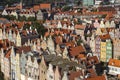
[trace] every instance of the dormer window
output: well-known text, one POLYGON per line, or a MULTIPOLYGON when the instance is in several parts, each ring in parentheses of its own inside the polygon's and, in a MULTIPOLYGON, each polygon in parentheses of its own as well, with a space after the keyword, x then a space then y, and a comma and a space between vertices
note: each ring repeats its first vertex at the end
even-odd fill
POLYGON ((114 62, 112 62, 112 65, 114 65, 114 62))

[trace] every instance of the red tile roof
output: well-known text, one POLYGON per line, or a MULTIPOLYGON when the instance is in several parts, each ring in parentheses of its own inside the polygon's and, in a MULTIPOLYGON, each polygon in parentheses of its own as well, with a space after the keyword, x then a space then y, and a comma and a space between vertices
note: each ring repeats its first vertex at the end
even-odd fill
POLYGON ((70 72, 69 79, 70 80, 75 80, 75 78, 82 76, 83 76, 82 71, 73 71, 75 72, 70 72))
POLYGON ((71 56, 77 56, 81 53, 85 52, 85 50, 83 46, 81 45, 76 47, 70 48, 70 52, 71 56))
POLYGON ((109 61, 108 65, 115 66, 116 67, 120 67, 120 60, 114 59, 111 58, 109 61))
POLYGON ((5 56, 7 58, 9 58, 11 53, 11 49, 9 50, 8 50, 5 56))
POLYGON ((40 9, 50 9, 51 8, 51 4, 47 3, 43 3, 41 4, 40 5, 40 9))
POLYGON ((33 8, 33 9, 36 13, 39 9, 40 11, 40 6, 38 5, 34 5, 33 8))
POLYGON ((20 29, 24 26, 24 22, 17 22, 16 24, 19 29, 20 29))
POLYGON ((75 25, 75 29, 85 29, 85 26, 83 25, 75 25))
POLYGON ((101 40, 103 40, 110 39, 110 35, 108 34, 104 34, 106 35, 101 35, 99 36, 101 40))
POLYGON ((103 76, 98 76, 91 78, 83 79, 86 80, 107 80, 105 76, 106 75, 101 75, 103 76))
POLYGON ((18 53, 22 53, 22 51, 26 53, 30 51, 31 51, 31 47, 29 46, 23 46, 21 47, 16 47, 16 52, 18 53))

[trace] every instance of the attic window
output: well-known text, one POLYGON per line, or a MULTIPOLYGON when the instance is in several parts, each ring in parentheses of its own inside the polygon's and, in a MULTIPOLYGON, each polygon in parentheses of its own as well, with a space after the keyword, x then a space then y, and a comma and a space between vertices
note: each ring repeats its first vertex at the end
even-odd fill
POLYGON ((116 63, 112 62, 112 66, 113 65, 116 63))

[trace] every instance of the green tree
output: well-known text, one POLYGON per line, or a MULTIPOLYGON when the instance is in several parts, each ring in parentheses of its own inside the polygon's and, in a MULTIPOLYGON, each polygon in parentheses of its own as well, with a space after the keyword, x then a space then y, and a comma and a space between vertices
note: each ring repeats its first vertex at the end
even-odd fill
POLYGON ((26 17, 24 16, 19 16, 18 19, 20 21, 26 21, 26 17))
POLYGON ((31 25, 27 23, 27 24, 24 25, 23 30, 29 29, 29 28, 31 25))
POLYGON ((44 28, 43 24, 40 23, 36 21, 32 23, 32 28, 36 28, 39 34, 40 35, 44 35, 47 30, 46 28, 45 30, 45 26, 44 28))
POLYGON ((68 11, 73 8, 70 6, 64 6, 62 9, 62 11, 68 11))
POLYGON ((27 21, 35 21, 36 20, 35 17, 28 17, 27 21))

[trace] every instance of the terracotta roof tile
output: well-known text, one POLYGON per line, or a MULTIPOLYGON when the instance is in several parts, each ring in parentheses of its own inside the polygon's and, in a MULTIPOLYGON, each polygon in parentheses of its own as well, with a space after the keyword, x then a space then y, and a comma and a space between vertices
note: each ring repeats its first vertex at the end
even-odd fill
POLYGON ((86 56, 83 54, 79 54, 77 58, 80 59, 86 59, 86 56))
POLYGON ((16 24, 19 29, 20 29, 24 26, 24 22, 17 22, 16 24))
POLYGON ((97 77, 96 71, 92 68, 87 70, 90 72, 90 77, 97 77))
POLYGON ((111 58, 109 61, 108 65, 115 66, 116 67, 120 67, 120 60, 114 59, 111 58))
POLYGON ((41 4, 40 5, 40 9, 50 9, 51 8, 51 4, 47 3, 43 3, 41 4))
POLYGON ((61 44, 62 43, 61 39, 62 38, 58 36, 56 37, 55 38, 55 43, 57 44, 61 44))
POLYGON ((101 35, 99 36, 101 40, 103 40, 110 39, 110 35, 108 34, 104 34, 106 35, 101 35))
POLYGON ((30 51, 31 51, 31 47, 29 46, 23 46, 21 47, 16 47, 16 52, 18 53, 22 53, 22 51, 26 53, 30 51))
POLYGON ((11 49, 9 50, 8 50, 5 56, 7 58, 9 58, 11 53, 11 49))
POLYGON ((85 26, 83 25, 75 25, 75 29, 85 29, 85 26))
POLYGON ((34 5, 33 8, 36 13, 40 8, 40 6, 38 5, 34 5))
POLYGON ((71 56, 77 56, 81 53, 85 52, 85 51, 84 47, 80 45, 80 46, 75 47, 71 48, 70 47, 70 52, 71 56))
POLYGON ((106 75, 101 75, 103 76, 97 76, 92 78, 88 78, 84 80, 107 80, 105 76, 106 75))
POLYGON ((83 71, 73 71, 75 72, 70 72, 69 79, 70 80, 76 80, 74 79, 83 75, 82 72, 83 71))
POLYGON ((98 64, 99 62, 98 58, 96 57, 98 56, 93 56, 88 58, 90 62, 91 61, 94 60, 95 64, 98 64))

